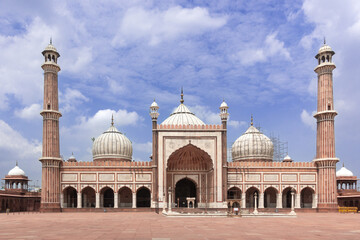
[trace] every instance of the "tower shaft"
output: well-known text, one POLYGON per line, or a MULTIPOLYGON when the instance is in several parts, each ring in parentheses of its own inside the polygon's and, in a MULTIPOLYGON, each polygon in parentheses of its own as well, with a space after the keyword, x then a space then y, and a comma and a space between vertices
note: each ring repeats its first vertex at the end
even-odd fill
POLYGON ((318 89, 317 112, 314 116, 317 121, 316 157, 314 160, 317 165, 318 171, 318 210, 335 210, 337 207, 336 173, 336 164, 339 160, 335 155, 335 139, 334 120, 337 113, 334 109, 333 90, 333 71, 336 67, 334 63, 332 63, 332 56, 335 54, 328 45, 324 44, 324 46, 320 48, 319 53, 315 56, 318 60, 318 65, 314 70, 318 76, 318 89))
POLYGON ((42 181, 41 204, 41 211, 60 211, 60 166, 62 162, 60 155, 59 128, 59 119, 61 115, 58 104, 58 73, 61 69, 57 64, 57 58, 60 56, 52 45, 50 43, 47 48, 43 52, 45 59, 42 69, 44 70, 44 98, 43 109, 40 114, 43 118, 43 134, 42 157, 39 159, 42 164, 42 181))

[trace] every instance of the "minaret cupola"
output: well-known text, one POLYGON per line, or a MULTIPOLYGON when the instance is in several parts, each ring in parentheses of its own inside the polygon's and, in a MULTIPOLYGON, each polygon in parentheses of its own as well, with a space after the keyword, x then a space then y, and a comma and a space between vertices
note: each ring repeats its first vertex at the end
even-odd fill
POLYGON ((155 100, 154 98, 154 100, 150 107, 150 115, 152 119, 152 121, 157 121, 159 115, 158 111, 159 107, 155 100))
POLYGON ((229 116, 228 109, 229 108, 225 101, 223 99, 223 101, 220 106, 219 108, 220 110, 220 117, 222 121, 227 121, 229 116))
POLYGON ((45 63, 53 63, 57 65, 57 60, 60 56, 60 55, 57 51, 57 50, 52 44, 52 39, 50 39, 50 43, 48 45, 44 50, 42 53, 45 58, 45 63))

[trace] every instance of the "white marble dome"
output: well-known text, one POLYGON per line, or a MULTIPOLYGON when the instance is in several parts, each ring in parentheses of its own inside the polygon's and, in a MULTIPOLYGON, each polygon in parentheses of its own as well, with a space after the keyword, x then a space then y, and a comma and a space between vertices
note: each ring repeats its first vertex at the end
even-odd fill
POLYGON ((223 101, 220 106, 221 107, 219 108, 228 107, 227 103, 224 101, 223 101))
POLYGON ((190 112, 190 110, 182 103, 181 103, 170 116, 161 123, 161 125, 205 125, 205 123, 197 117, 196 117, 194 113, 190 112))
POLYGON ((326 43, 319 49, 318 54, 325 52, 333 52, 332 48, 328 45, 326 43))
POLYGON ((12 176, 26 176, 24 171, 16 165, 14 168, 9 171, 7 175, 12 176))
POLYGON ((132 144, 130 140, 124 135, 116 129, 116 127, 112 124, 109 129, 102 134, 98 137, 97 137, 93 143, 92 152, 94 160, 100 160, 104 159, 106 160, 110 159, 117 160, 127 160, 131 161, 132 157, 132 144))
POLYGON ((253 126, 250 126, 247 131, 236 140, 232 146, 232 157, 233 161, 256 160, 262 160, 271 161, 273 158, 273 153, 274 149, 272 141, 266 136, 253 126))
POLYGON ((57 52, 57 50, 51 43, 49 44, 48 45, 45 49, 44 51, 52 51, 57 52))
POLYGON ((341 169, 336 172, 336 177, 352 177, 353 175, 353 173, 349 170, 343 166, 341 169))
POLYGON ((150 107, 159 107, 155 100, 154 100, 150 107))

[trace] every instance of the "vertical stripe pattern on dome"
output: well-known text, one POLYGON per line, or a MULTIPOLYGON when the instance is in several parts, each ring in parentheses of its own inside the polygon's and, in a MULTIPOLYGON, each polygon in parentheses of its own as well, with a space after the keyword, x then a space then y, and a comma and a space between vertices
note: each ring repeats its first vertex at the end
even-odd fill
POLYGON ((184 104, 180 104, 172 114, 160 124, 163 125, 205 125, 205 123, 197 117, 196 117, 194 113, 190 112, 190 111, 184 104))
POLYGON ((273 157, 273 144, 271 140, 257 129, 253 126, 250 126, 248 130, 241 136, 235 141, 232 147, 232 157, 233 161, 244 160, 266 160, 271 161, 273 157))
POLYGON ((101 135, 94 141, 92 151, 94 160, 103 159, 101 158, 108 159, 131 160, 132 156, 132 144, 130 140, 120 132, 113 125, 101 135))

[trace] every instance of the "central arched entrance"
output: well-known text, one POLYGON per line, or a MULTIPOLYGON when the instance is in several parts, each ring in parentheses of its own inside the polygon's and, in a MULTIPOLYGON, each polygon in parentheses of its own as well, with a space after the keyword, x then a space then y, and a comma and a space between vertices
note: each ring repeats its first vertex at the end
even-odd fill
MULTIPOLYGON (((187 197, 196 198, 196 187, 195 183, 191 180, 187 178, 184 178, 176 183, 175 190, 175 202, 179 204, 179 207, 188 207, 187 204, 187 197)), ((195 207, 197 206, 197 202, 195 198, 195 207)))
POLYGON ((169 197, 168 199, 169 190, 171 193, 171 202, 172 206, 187 207, 187 197, 195 198, 195 200, 192 207, 206 208, 211 203, 215 201, 214 173, 213 162, 209 154, 193 144, 189 143, 173 152, 168 158, 166 172, 167 170, 166 181, 166 185, 164 186, 165 196, 165 200, 168 205, 169 197))

